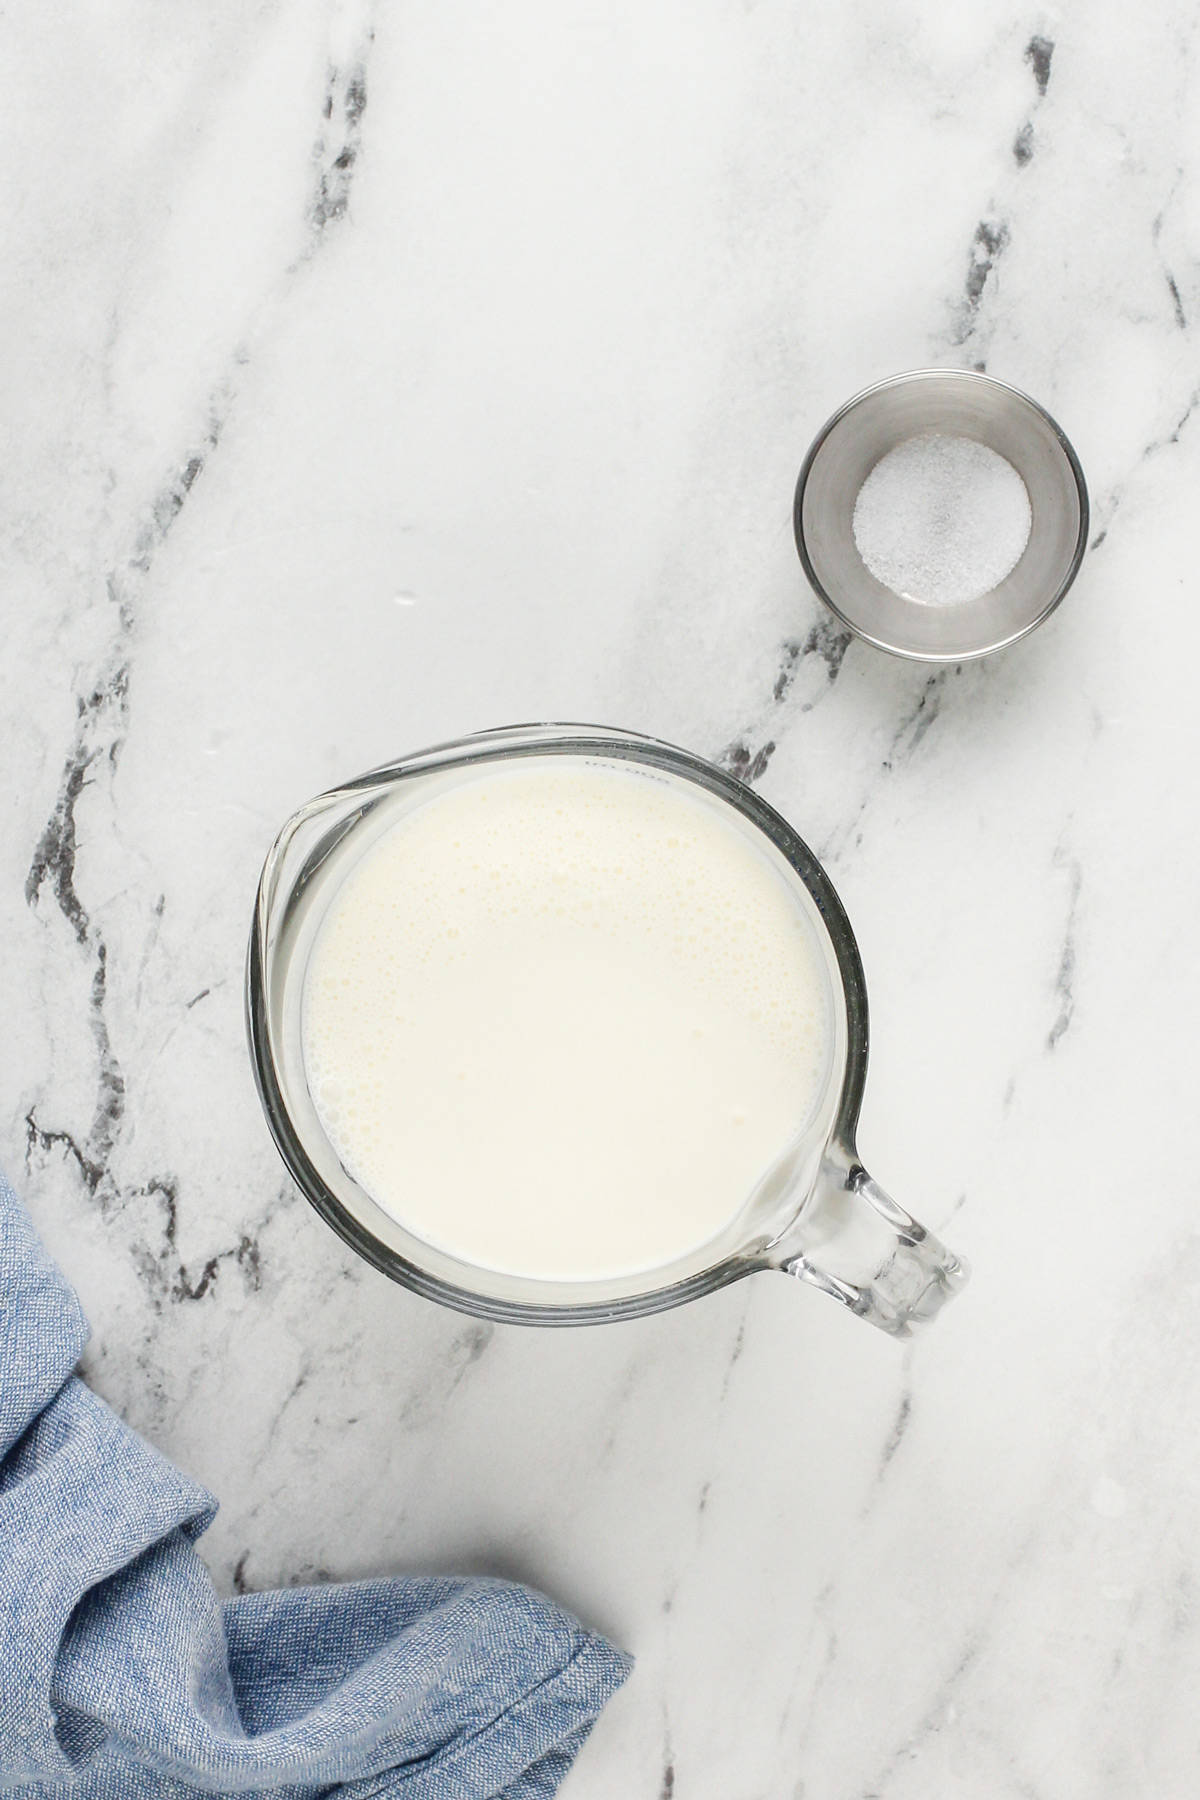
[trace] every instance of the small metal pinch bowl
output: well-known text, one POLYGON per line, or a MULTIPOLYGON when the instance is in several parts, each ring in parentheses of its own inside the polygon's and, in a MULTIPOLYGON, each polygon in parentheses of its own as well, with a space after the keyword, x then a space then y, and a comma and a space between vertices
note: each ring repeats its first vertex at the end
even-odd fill
POLYGON ((837 616, 860 638, 893 655, 934 663, 955 663, 988 655, 1023 638, 1049 616, 1069 589, 1079 568, 1087 541, 1089 508, 1084 474, 1071 444, 1053 418, 1030 397, 996 378, 971 371, 924 369, 895 376, 857 394, 826 423, 810 447, 799 476, 794 503, 794 529, 799 556, 811 585, 837 616), (1028 540, 1016 563, 996 586, 976 597, 937 605, 891 589, 873 575, 860 554, 854 535, 855 505, 864 482, 883 457, 903 443, 927 433, 974 440, 1005 458, 1023 481, 1032 514, 1028 540))

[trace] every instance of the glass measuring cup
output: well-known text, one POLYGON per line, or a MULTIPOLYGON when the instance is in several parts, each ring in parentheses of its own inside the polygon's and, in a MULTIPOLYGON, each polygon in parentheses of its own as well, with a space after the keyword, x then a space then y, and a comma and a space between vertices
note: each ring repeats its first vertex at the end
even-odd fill
POLYGON ((878 1186, 859 1162, 854 1138, 865 1079, 868 1039, 865 985, 857 946, 841 903, 819 862, 782 817, 734 777, 688 752, 632 733, 600 727, 546 724, 489 731, 404 758, 312 799, 284 824, 267 856, 259 886, 248 954, 246 993, 248 1035, 255 1077, 269 1128, 293 1180, 322 1217, 371 1265, 426 1297, 489 1319, 529 1324, 583 1324, 633 1317, 683 1303, 756 1271, 778 1271, 808 1282, 890 1334, 906 1337, 913 1324, 931 1319, 967 1278, 963 1263, 878 1186), (825 964, 833 1029, 828 1079, 788 1146, 747 1196, 730 1195, 731 1222, 715 1237, 662 1267, 603 1280, 546 1280, 475 1266, 416 1236, 375 1202, 342 1165, 323 1130, 307 1084, 303 1057, 301 1003, 307 960, 329 903, 363 850, 404 815, 487 765, 536 756, 634 763, 669 781, 682 782, 725 814, 778 868, 808 918, 825 964))

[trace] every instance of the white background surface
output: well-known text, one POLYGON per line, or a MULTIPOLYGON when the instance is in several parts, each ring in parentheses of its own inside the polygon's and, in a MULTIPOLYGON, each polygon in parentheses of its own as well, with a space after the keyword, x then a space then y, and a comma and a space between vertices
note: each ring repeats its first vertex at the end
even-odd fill
POLYGON ((637 1673, 600 1722, 565 1790, 570 1800, 1094 1800, 1193 1793, 1200 1767, 1199 1260, 1195 1182, 1197 495, 1200 160, 1195 15, 1177 4, 1036 9, 518 1, 508 8, 126 1, 90 12, 49 0, 3 18, 0 551, 5 663, 0 851, 0 1154, 94 1320, 88 1377, 224 1504, 203 1547, 223 1588, 415 1568, 486 1569, 532 1580, 637 1653, 637 1673), (856 925, 872 995, 874 1047, 860 1145, 872 1171, 975 1264, 971 1289, 910 1349, 773 1275, 631 1327, 548 1335, 484 1327, 427 1305, 358 1265, 287 1186, 259 1113, 242 1040, 241 968, 257 869, 277 823, 310 793, 393 755, 480 725, 576 717, 649 731, 744 767, 824 858, 856 925), (803 584, 790 538, 791 485, 808 440, 833 407, 872 379, 924 363, 984 366, 1036 394, 1073 436, 1093 488, 1095 543, 1069 601, 1035 637, 988 663, 935 673, 842 641, 803 584))

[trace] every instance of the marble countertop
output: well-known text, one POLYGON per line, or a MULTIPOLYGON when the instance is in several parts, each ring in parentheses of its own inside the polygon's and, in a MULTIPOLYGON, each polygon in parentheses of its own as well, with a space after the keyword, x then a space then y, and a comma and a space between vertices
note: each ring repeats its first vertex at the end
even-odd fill
POLYGON ((1193 1794, 1200 1779, 1200 1224, 1194 1175, 1198 729, 1195 498, 1200 477, 1200 118, 1195 11, 1170 1, 1056 9, 543 2, 499 8, 218 0, 85 11, 51 0, 4 14, 1 542, 5 667, 0 852, 0 1156, 92 1316, 88 1379, 223 1502, 203 1548, 224 1590, 414 1568, 489 1570, 531 1580, 634 1651, 639 1664, 566 1783, 568 1800, 1100 1800, 1193 1794), (255 879, 275 826, 307 795, 396 754, 486 725, 544 717, 601 721, 661 735, 744 772, 823 856, 855 922, 871 988, 874 1045, 860 1143, 872 1171, 975 1265, 972 1285, 922 1338, 899 1345, 792 1281, 764 1275, 640 1324, 567 1333, 485 1327, 408 1295, 355 1260, 288 1186, 258 1110, 243 1040, 241 973, 255 879), (790 535, 791 488, 807 442, 832 408, 870 380, 925 363, 982 367, 1035 393, 1074 438, 1093 490, 1093 543, 1073 593, 1043 630, 986 663, 932 671, 846 641, 802 582, 790 535))

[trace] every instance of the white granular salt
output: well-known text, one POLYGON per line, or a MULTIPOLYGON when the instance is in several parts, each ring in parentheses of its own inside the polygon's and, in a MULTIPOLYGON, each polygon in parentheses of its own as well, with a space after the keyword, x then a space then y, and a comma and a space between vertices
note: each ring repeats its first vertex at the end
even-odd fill
POLYGON ((853 517, 854 538, 864 564, 877 579, 899 595, 933 605, 958 604, 981 597, 999 584, 1017 563, 1028 541, 1032 520, 1029 496, 1020 475, 1004 457, 985 445, 966 437, 926 433, 901 442, 875 465, 859 490, 853 517))

